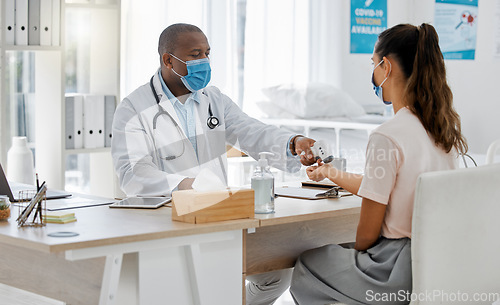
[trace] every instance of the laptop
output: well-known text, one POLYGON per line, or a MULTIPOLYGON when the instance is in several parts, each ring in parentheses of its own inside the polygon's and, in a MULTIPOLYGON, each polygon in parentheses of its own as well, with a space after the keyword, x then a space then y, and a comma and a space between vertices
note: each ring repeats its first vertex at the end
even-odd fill
MULTIPOLYGON (((8 181, 0 163, 0 195, 8 195, 10 202, 16 202, 20 201, 19 195, 19 191, 31 190, 36 191, 36 187, 32 185, 19 183, 12 183, 12 187, 8 181)), ((46 199, 58 199, 70 197, 72 194, 64 191, 54 190, 49 189, 46 193, 46 199)))

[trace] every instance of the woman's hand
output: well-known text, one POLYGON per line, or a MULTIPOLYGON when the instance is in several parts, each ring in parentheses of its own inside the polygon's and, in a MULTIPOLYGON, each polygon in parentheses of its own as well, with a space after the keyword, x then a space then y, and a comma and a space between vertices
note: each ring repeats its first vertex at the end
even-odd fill
POLYGON ((318 182, 323 180, 328 177, 329 172, 330 172, 336 169, 330 164, 325 164, 321 162, 317 164, 319 165, 317 166, 311 166, 306 169, 307 174, 309 178, 310 179, 318 182))

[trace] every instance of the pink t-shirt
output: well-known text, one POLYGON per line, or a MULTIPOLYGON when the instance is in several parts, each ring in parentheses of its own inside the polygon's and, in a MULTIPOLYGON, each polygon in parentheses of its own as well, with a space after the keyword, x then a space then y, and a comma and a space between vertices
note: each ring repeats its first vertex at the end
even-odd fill
POLYGON ((396 114, 394 118, 375 129, 371 135, 367 146, 365 172, 358 192, 359 196, 387 205, 386 213, 382 226, 381 235, 387 238, 396 238, 411 237, 411 227, 415 188, 418 176, 425 172, 454 169, 458 166, 458 156, 454 149, 450 153, 446 153, 441 147, 436 146, 433 139, 427 132, 417 117, 408 108, 402 108, 396 114))

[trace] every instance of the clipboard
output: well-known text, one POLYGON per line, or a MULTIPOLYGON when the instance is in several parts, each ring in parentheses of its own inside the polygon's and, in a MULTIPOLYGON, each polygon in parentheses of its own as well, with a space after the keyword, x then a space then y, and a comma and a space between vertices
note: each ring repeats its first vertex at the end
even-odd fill
POLYGON ((308 188, 294 187, 276 187, 275 192, 276 196, 295 198, 302 199, 315 200, 329 198, 339 198, 352 195, 353 194, 344 190, 339 187, 330 188, 329 190, 321 189, 308 188))
POLYGON ((304 181, 301 183, 302 187, 312 187, 329 189, 334 187, 338 185, 328 179, 324 179, 324 180, 318 182, 310 180, 308 181, 304 181))

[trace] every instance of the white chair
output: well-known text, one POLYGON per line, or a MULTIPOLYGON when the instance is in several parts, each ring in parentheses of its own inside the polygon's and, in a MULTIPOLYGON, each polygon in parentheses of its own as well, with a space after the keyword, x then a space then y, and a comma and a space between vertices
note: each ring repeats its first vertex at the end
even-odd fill
POLYGON ((413 297, 412 304, 492 304, 500 294, 500 163, 485 166, 447 171, 425 173, 418 178, 415 196, 412 229, 412 247, 413 297), (491 293, 497 295, 492 299, 476 303, 470 300, 475 296, 486 298, 485 294, 475 295, 477 293, 491 293), (468 297, 470 302, 459 302, 457 297, 468 297), (425 299, 427 293, 434 297, 425 299))
POLYGON ((486 164, 490 164, 494 163, 494 161, 496 153, 500 148, 500 139, 499 139, 490 144, 490 145, 487 151, 486 158, 486 164))

